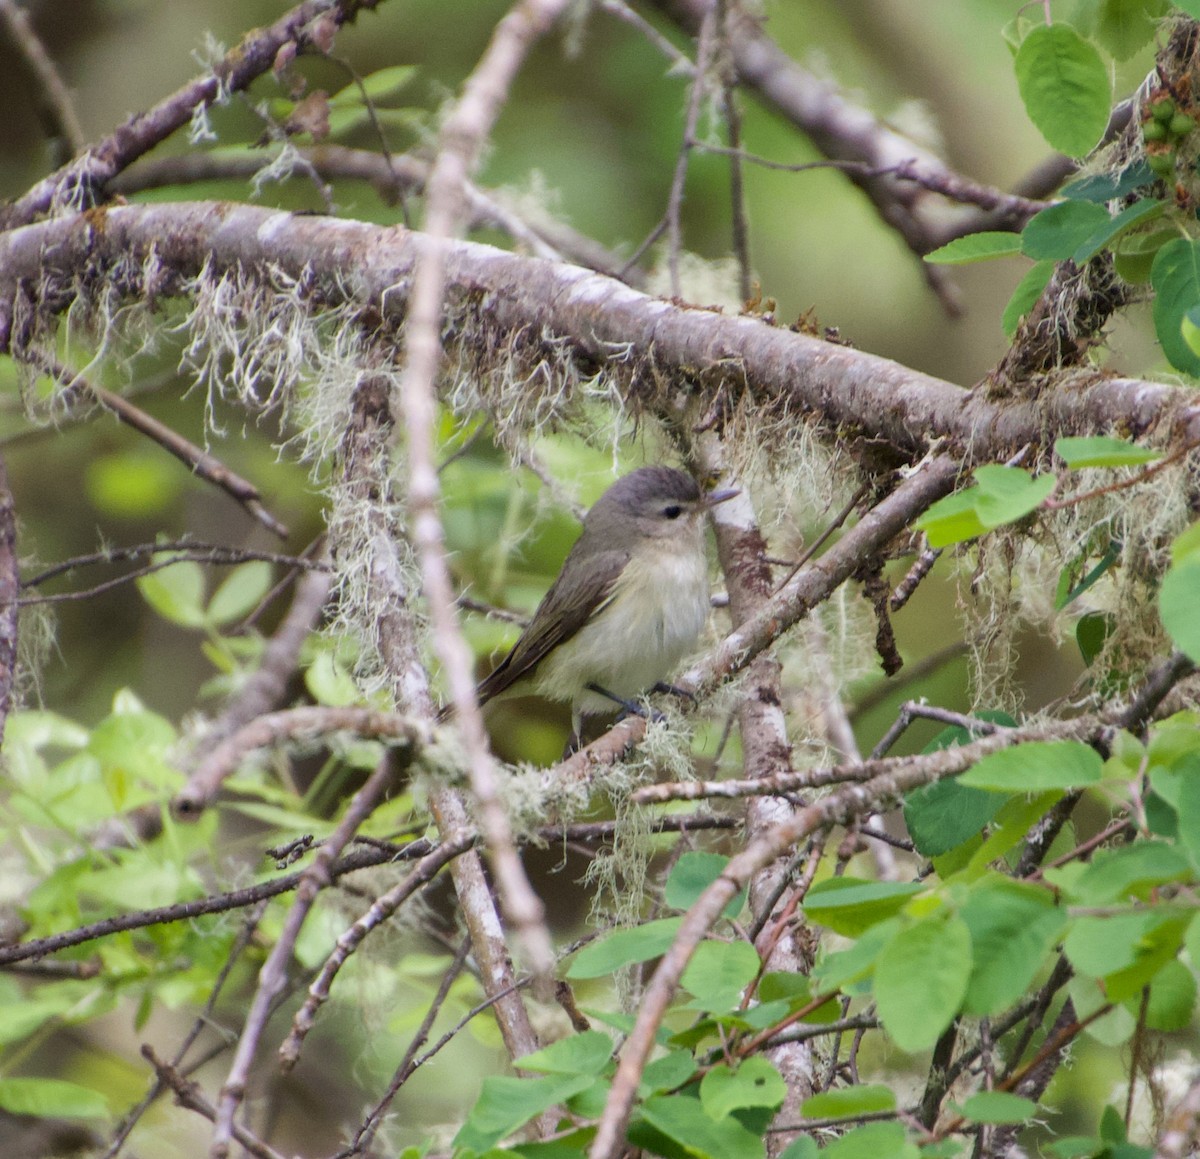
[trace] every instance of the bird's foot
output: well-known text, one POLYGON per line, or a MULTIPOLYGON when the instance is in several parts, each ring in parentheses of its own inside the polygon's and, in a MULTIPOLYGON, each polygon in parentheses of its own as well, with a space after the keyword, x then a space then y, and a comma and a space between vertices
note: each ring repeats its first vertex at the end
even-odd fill
POLYGON ((663 723, 666 719, 663 714, 653 709, 647 704, 622 698, 595 684, 588 684, 587 689, 612 701, 622 709, 618 717, 618 721, 632 715, 640 716, 653 723, 663 723))
POLYGON ((681 699, 689 701, 694 705, 698 703, 695 695, 687 689, 662 681, 658 681, 652 687, 651 691, 656 693, 669 694, 673 695, 681 699))

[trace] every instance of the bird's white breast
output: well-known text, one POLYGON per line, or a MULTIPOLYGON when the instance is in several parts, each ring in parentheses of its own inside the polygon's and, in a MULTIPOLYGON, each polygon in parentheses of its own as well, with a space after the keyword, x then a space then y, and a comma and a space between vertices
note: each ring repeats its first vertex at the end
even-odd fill
POLYGON ((638 554, 625 568, 615 586, 610 604, 571 639, 546 658, 539 674, 539 692, 553 699, 571 700, 582 713, 613 711, 613 702, 584 689, 592 683, 623 699, 632 699, 671 674, 682 658, 695 647, 708 615, 709 601, 707 565, 701 542, 655 544, 653 551, 638 554))

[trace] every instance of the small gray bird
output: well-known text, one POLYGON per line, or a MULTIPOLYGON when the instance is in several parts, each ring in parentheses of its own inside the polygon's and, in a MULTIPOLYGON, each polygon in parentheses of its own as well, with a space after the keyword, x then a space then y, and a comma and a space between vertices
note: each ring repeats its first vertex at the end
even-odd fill
POLYGON ((704 495, 690 475, 670 467, 643 467, 616 481, 587 512, 580 535, 530 623, 508 655, 477 687, 481 705, 522 683, 548 699, 571 702, 575 736, 585 715, 611 712, 662 682, 697 642, 710 608, 704 533, 705 516, 712 507, 733 497, 737 490, 719 490, 704 495))

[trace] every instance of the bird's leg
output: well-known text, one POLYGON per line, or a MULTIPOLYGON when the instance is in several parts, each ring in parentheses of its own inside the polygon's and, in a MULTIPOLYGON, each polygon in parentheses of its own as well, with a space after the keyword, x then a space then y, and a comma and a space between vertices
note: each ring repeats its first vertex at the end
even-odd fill
POLYGON ((682 699, 690 701, 693 705, 697 704, 697 698, 692 692, 684 688, 662 681, 658 681, 652 686, 651 691, 657 693, 670 694, 682 699))
POLYGON ((643 717, 655 723, 663 723, 666 718, 660 713, 652 709, 647 705, 622 698, 594 683, 589 683, 586 687, 588 691, 594 692, 612 701, 622 708, 622 716, 635 715, 643 717))

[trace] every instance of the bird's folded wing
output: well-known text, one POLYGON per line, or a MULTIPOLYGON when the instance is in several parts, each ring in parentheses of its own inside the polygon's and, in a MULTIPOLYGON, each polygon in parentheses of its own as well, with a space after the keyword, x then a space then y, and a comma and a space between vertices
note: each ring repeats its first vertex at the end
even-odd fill
POLYGON ((629 561, 628 551, 588 553, 582 576, 573 574, 569 588, 563 585, 562 576, 574 571, 570 555, 560 575, 541 602, 530 624, 514 647, 491 674, 480 683, 477 692, 481 704, 505 691, 522 678, 529 675, 549 653, 575 635, 589 620, 607 607, 613 596, 617 581, 629 561))

